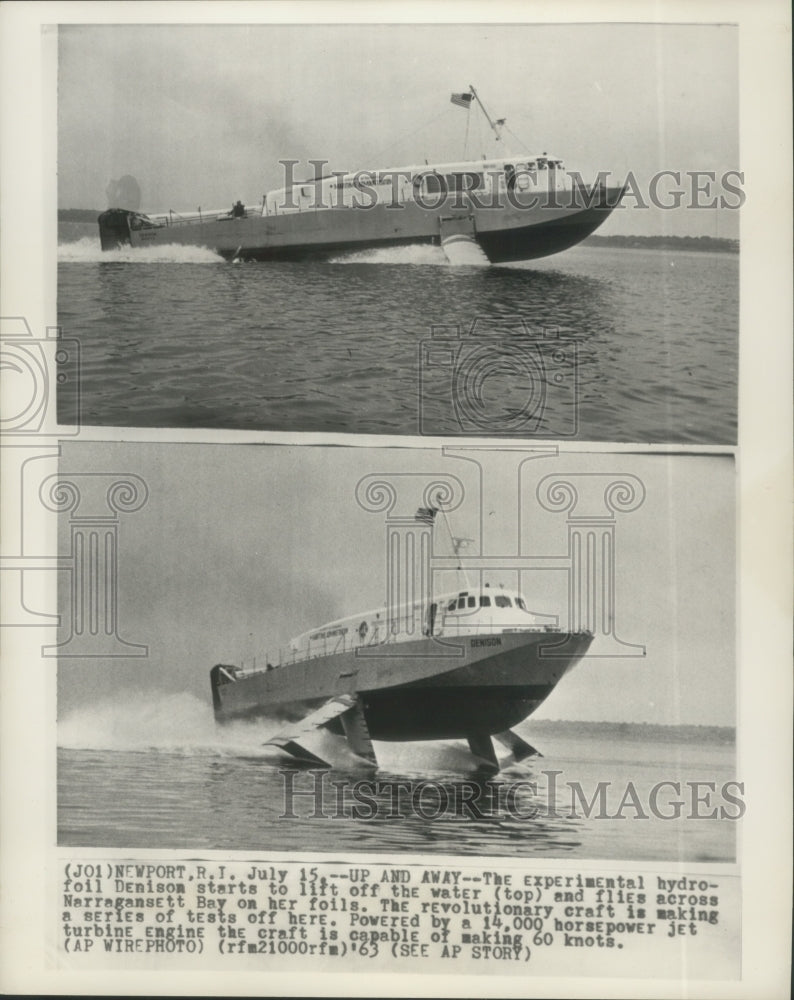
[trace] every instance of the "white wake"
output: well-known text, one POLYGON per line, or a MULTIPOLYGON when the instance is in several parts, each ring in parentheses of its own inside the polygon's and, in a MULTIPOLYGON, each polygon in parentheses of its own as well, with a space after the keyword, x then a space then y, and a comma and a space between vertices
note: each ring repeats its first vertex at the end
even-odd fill
POLYGON ((278 730, 278 723, 240 722, 223 725, 216 724, 211 704, 190 694, 149 692, 100 701, 67 712, 58 722, 58 745, 63 748, 129 751, 154 751, 188 754, 247 756, 273 753, 261 745, 278 730))
POLYGON ((448 266, 447 258, 441 248, 425 244, 410 244, 404 246, 375 248, 366 250, 344 253, 332 258, 330 262, 336 264, 398 264, 448 266))
POLYGON ((95 263, 121 262, 128 263, 191 263, 210 264, 225 263, 224 258, 208 248, 178 244, 166 244, 161 246, 141 247, 126 246, 103 252, 99 241, 98 237, 84 237, 74 242, 60 243, 58 247, 58 262, 95 263))

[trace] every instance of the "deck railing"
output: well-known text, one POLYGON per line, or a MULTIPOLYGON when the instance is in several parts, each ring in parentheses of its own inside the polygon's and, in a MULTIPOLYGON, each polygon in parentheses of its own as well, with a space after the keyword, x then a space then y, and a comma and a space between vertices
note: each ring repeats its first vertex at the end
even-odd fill
POLYGON ((246 208, 244 214, 235 216, 228 212, 211 212, 204 214, 199 211, 198 216, 183 216, 170 209, 168 215, 150 216, 148 217, 153 225, 159 228, 166 227, 173 227, 220 222, 232 222, 239 218, 252 218, 261 216, 261 206, 254 208, 246 208))
MULTIPOLYGON (((426 626, 418 633, 405 630, 388 631, 384 621, 379 623, 362 639, 356 630, 313 641, 310 645, 301 647, 279 648, 273 658, 266 651, 266 668, 258 667, 248 670, 242 669, 243 674, 259 673, 346 652, 383 645, 394 645, 427 636, 426 626)), ((463 617, 449 616, 442 626, 436 626, 433 636, 437 638, 458 638, 470 636, 479 632, 511 632, 522 631, 544 633, 559 631, 559 626, 547 624, 524 625, 518 621, 500 621, 495 624, 492 618, 487 620, 480 618, 475 622, 466 622, 463 617)))

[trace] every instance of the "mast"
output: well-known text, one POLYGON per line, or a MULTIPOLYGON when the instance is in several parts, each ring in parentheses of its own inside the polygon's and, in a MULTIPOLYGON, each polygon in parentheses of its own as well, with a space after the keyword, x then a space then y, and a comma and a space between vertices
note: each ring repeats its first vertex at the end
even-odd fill
POLYGON ((446 527, 449 538, 451 549, 454 556, 458 561, 457 572, 461 574, 465 582, 467 591, 473 589, 473 584, 469 576, 468 570, 463 566, 459 551, 473 540, 466 538, 458 538, 453 535, 446 512, 443 508, 439 508, 441 513, 446 527))
POLYGON ((433 547, 436 539, 435 530, 438 523, 437 515, 441 513, 446 529, 451 553, 457 561, 456 572, 463 576, 467 590, 473 589, 473 584, 466 569, 463 565, 459 551, 474 540, 466 538, 458 538, 453 535, 446 512, 443 507, 432 505, 428 507, 421 507, 416 511, 415 520, 430 526, 433 533, 433 547))
POLYGON ((473 85, 469 84, 469 89, 472 95, 479 105, 484 115, 495 135, 497 141, 501 141, 501 126, 505 124, 505 119, 500 119, 495 122, 492 120, 488 112, 476 91, 473 85))

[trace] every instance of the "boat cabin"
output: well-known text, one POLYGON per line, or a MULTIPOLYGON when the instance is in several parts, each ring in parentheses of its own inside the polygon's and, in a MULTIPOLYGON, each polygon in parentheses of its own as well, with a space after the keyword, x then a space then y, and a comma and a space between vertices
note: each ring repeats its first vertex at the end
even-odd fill
POLYGON ((267 192, 263 202, 262 215, 272 216, 298 212, 415 203, 430 209, 452 204, 469 194, 486 207, 504 197, 507 191, 518 192, 519 196, 571 190, 571 180, 561 160, 543 153, 538 155, 519 154, 495 160, 469 161, 432 165, 418 165, 327 176, 267 192))
POLYGON ((553 627, 552 620, 556 623, 554 616, 538 615, 530 610, 522 594, 518 591, 502 588, 491 588, 487 585, 481 588, 474 588, 447 595, 430 604, 427 615, 427 635, 448 636, 533 630, 545 630, 553 627))
POLYGON ((424 637, 453 637, 523 631, 554 631, 557 627, 556 616, 542 615, 531 612, 521 593, 515 590, 485 585, 442 595, 427 605, 416 603, 402 607, 390 618, 385 607, 332 622, 303 634, 292 641, 285 662, 292 662, 339 653, 364 646, 415 641, 424 637))

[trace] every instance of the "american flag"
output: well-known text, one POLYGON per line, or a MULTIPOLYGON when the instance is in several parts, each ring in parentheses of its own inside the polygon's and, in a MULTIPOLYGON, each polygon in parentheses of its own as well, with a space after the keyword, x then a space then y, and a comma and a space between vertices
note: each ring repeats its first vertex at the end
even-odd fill
POLYGON ((473 95, 470 93, 453 93, 451 96, 451 103, 463 108, 468 109, 473 99, 473 95))

